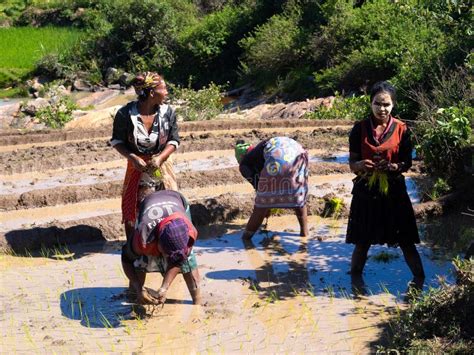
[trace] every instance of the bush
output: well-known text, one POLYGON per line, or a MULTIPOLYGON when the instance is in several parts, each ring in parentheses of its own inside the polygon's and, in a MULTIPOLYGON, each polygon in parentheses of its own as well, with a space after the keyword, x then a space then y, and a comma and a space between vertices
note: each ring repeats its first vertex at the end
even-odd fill
POLYGON ((194 80, 193 85, 199 87, 207 84, 212 81, 221 84, 230 81, 236 82, 237 78, 236 70, 242 50, 237 43, 253 26, 254 5, 243 4, 226 5, 213 12, 206 15, 198 21, 184 29, 179 36, 179 47, 177 55, 177 62, 173 70, 173 74, 180 82, 186 82, 191 75, 194 80))
POLYGON ((271 83, 275 81, 279 75, 288 71, 299 58, 301 54, 300 45, 301 33, 298 24, 301 15, 296 11, 287 14, 285 13, 272 16, 267 22, 262 25, 256 27, 253 33, 241 40, 239 44, 244 51, 241 62, 241 70, 245 76, 256 79, 261 84, 271 83))
POLYGON ((322 69, 315 72, 315 79, 318 85, 323 91, 332 92, 336 90, 353 91, 363 90, 377 81, 391 79, 398 88, 406 88, 423 81, 429 76, 433 62, 445 51, 447 39, 443 32, 438 28, 437 23, 429 11, 408 1, 394 2, 383 0, 366 1, 361 7, 352 7, 352 1, 339 0, 328 10, 328 23, 313 35, 310 46, 315 66, 322 69))
POLYGON ((179 28, 189 23, 189 18, 192 18, 192 10, 185 15, 179 10, 189 2, 183 1, 126 0, 116 1, 104 1, 88 11, 85 17, 91 27, 88 32, 87 40, 83 41, 80 51, 76 52, 74 56, 67 59, 70 64, 80 62, 82 70, 88 70, 87 62, 95 64, 103 74, 108 67, 120 68, 134 72, 152 70, 164 73, 171 68, 175 61, 175 53, 179 28))
POLYGON ((211 82, 208 86, 196 91, 192 89, 190 84, 185 88, 169 85, 172 91, 171 101, 180 104, 176 109, 177 114, 182 117, 185 121, 208 120, 213 118, 221 112, 222 112, 223 107, 221 94, 220 94, 222 87, 211 82))
POLYGON ((450 191, 451 189, 450 185, 445 180, 441 178, 437 178, 432 188, 430 193, 428 193, 428 197, 433 201, 444 195, 450 191))
POLYGON ((305 114, 305 118, 314 119, 338 119, 361 120, 368 118, 371 112, 369 96, 365 95, 359 96, 354 96, 345 98, 336 93, 336 97, 331 108, 322 106, 316 109, 316 111, 305 114))
POLYGON ((452 184, 454 178, 462 174, 464 168, 463 161, 463 154, 464 150, 469 144, 469 140, 471 132, 470 122, 468 118, 474 114, 474 109, 471 107, 451 107, 447 108, 440 108, 433 116, 430 121, 419 121, 416 128, 418 141, 417 151, 421 152, 425 163, 429 172, 446 180, 448 184, 452 184))
POLYGON ((405 353, 418 353, 422 351, 429 353, 455 353, 472 354, 474 350, 474 324, 471 319, 474 311, 474 259, 466 260, 456 259, 452 262, 455 266, 458 281, 456 285, 442 284, 440 288, 432 289, 427 293, 413 300, 407 310, 391 322, 391 331, 393 335, 389 349, 396 349, 405 353))
POLYGON ((68 122, 72 119, 72 111, 77 108, 70 97, 65 95, 61 95, 57 90, 50 89, 48 93, 50 104, 50 105, 43 108, 38 111, 35 116, 39 119, 40 122, 45 123, 48 127, 55 128, 61 128, 68 122))

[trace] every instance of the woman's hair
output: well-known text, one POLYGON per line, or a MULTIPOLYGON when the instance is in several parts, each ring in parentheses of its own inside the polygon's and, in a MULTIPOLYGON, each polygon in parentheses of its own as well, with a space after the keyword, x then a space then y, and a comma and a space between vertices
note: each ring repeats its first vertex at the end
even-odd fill
POLYGON ((382 92, 385 92, 389 94, 391 98, 394 105, 395 105, 396 101, 396 89, 389 83, 385 81, 379 81, 372 86, 370 93, 370 102, 372 103, 373 100, 376 95, 382 92))
POLYGON ((139 100, 146 100, 149 96, 151 91, 163 81, 163 79, 158 73, 154 72, 145 72, 137 74, 133 81, 132 80, 132 85, 134 88, 139 100))

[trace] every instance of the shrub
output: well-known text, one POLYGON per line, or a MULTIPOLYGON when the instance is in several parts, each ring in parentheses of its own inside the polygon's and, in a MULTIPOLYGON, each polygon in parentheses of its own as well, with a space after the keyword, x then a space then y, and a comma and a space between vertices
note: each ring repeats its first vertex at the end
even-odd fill
POLYGON ((249 35, 240 41, 239 44, 244 51, 241 61, 241 69, 244 75, 257 79, 260 84, 262 84, 274 82, 278 75, 287 72, 299 58, 301 54, 300 45, 301 33, 298 24, 301 15, 296 11, 290 13, 278 14, 273 16, 265 23, 259 26, 249 35))
POLYGON ((371 113, 369 96, 365 95, 359 96, 354 96, 345 98, 336 93, 336 97, 331 108, 322 106, 318 108, 313 112, 307 113, 304 117, 312 119, 340 119, 359 120, 366 119, 371 113))
POLYGON ((418 140, 417 151, 421 152, 428 170, 436 176, 443 177, 450 185, 454 178, 463 172, 463 154, 464 148, 468 146, 471 132, 470 122, 468 118, 474 114, 474 109, 471 107, 459 108, 461 107, 450 107, 448 108, 440 108, 433 116, 430 121, 421 121, 417 123, 417 136, 418 140))
POLYGON ((216 11, 203 16, 200 20, 184 29, 179 36, 179 46, 176 65, 173 69, 173 75, 182 82, 186 82, 189 76, 193 76, 195 87, 205 85, 212 81, 222 84, 228 81, 236 81, 237 77, 236 69, 242 50, 237 43, 253 26, 254 5, 245 4, 223 5, 216 11))
POLYGON ((72 111, 77 108, 70 97, 65 95, 61 95, 57 90, 50 89, 48 93, 50 104, 50 105, 43 108, 37 111, 36 116, 40 122, 45 123, 48 127, 55 128, 61 128, 68 122, 72 119, 72 111))
POLYGON ((313 35, 310 46, 312 50, 315 65, 321 69, 315 72, 315 79, 319 87, 327 92, 338 90, 352 91, 364 89, 377 81, 391 79, 398 88, 405 88, 424 80, 429 76, 434 60, 440 56, 446 47, 446 37, 438 27, 436 21, 429 11, 415 5, 410 1, 394 2, 383 0, 366 1, 361 7, 352 7, 352 1, 338 0, 328 11, 328 23, 313 35))
POLYGON ((432 187, 431 191, 428 195, 429 198, 434 201, 435 200, 449 192, 451 189, 450 185, 447 182, 447 181, 439 177, 438 177, 432 187))
POLYGON ((454 259, 453 263, 455 267, 458 281, 456 285, 442 284, 440 288, 432 289, 412 301, 409 308, 391 322, 391 331, 393 335, 389 349, 396 349, 408 353, 450 353, 469 354, 474 352, 474 326, 472 320, 472 315, 474 311, 474 259, 466 260, 454 259))
POLYGON ((198 90, 193 90, 190 84, 186 87, 182 87, 169 85, 172 91, 171 101, 180 104, 176 110, 177 114, 182 117, 185 121, 208 120, 213 118, 222 111, 223 107, 221 94, 220 94, 222 87, 211 82, 208 86, 198 90))
POLYGON ((91 28, 88 32, 88 36, 81 46, 81 50, 67 60, 71 63, 81 62, 81 69, 88 70, 85 61, 94 62, 103 73, 109 67, 123 68, 128 71, 135 71, 156 70, 163 73, 170 69, 175 60, 175 51, 177 44, 178 24, 179 20, 183 26, 189 22, 183 13, 179 13, 180 6, 188 2, 182 1, 124 0, 120 1, 101 1, 95 9, 90 10, 86 16, 91 28))

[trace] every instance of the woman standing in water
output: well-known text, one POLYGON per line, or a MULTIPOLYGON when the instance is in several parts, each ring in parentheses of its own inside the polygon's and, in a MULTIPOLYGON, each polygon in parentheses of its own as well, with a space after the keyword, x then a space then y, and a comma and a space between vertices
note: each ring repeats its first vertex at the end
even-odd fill
POLYGON ((291 208, 295 210, 300 227, 300 236, 308 236, 307 210, 306 203, 308 188, 308 154, 299 143, 289 137, 275 137, 261 141, 254 147, 242 141, 238 141, 235 150, 236 156, 241 174, 252 184, 256 191, 255 205, 242 237, 247 240, 251 238, 261 225, 271 208, 291 208))
POLYGON ((371 91, 370 98, 372 113, 371 117, 354 125, 349 138, 350 150, 350 169, 358 175, 354 180, 353 194, 347 231, 346 242, 355 244, 351 262, 351 275, 356 278, 361 277, 367 258, 368 251, 371 245, 378 244, 387 244, 391 246, 400 246, 406 261, 413 275, 412 283, 416 288, 422 289, 425 276, 420 256, 415 246, 420 241, 414 213, 402 173, 406 172, 412 166, 412 145, 406 124, 390 115, 396 101, 396 93, 394 87, 386 82, 379 82, 374 85, 371 91))

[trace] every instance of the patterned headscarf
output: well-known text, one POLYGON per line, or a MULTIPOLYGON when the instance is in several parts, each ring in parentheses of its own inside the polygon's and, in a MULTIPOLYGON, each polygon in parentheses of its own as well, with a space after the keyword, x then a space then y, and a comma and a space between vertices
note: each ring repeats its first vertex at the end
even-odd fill
POLYGON ((189 228, 185 221, 181 218, 176 218, 164 226, 159 233, 159 242, 163 250, 168 256, 169 264, 176 265, 180 265, 187 259, 189 248, 188 246, 189 242, 189 228))
POLYGON ((154 72, 145 72, 137 75, 133 81, 132 84, 134 88, 137 95, 142 96, 146 95, 147 90, 154 88, 160 85, 163 81, 162 77, 158 73, 154 72))

